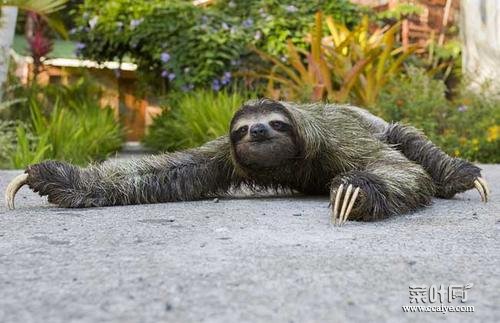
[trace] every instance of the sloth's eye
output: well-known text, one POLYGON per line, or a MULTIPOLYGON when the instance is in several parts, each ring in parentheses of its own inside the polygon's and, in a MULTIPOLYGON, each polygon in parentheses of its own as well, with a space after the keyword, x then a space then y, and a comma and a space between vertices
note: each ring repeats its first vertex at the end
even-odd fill
POLYGON ((240 127, 237 131, 238 133, 243 134, 247 133, 248 129, 248 126, 244 126, 240 127))
POLYGON ((286 130, 288 125, 285 123, 281 121, 275 120, 271 121, 269 123, 272 128, 278 131, 282 131, 286 130))

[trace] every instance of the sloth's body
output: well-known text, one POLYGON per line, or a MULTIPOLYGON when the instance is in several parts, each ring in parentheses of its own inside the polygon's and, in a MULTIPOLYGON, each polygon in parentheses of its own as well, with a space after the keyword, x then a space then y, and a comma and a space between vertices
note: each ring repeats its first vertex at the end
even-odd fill
POLYGON ((110 161, 86 168, 79 168, 69 164, 51 161, 31 166, 26 171, 25 182, 35 191, 48 196, 49 201, 63 207, 86 207, 183 201, 207 198, 226 194, 229 190, 245 185, 255 188, 288 189, 306 194, 323 194, 331 197, 334 216, 340 224, 347 219, 360 220, 373 220, 407 212, 429 204, 433 196, 448 198, 476 186, 486 201, 488 192, 486 184, 480 177, 480 169, 466 161, 448 156, 435 146, 422 134, 412 127, 395 123, 391 124, 357 107, 322 104, 301 105, 264 99, 247 103, 233 116, 230 133, 195 149, 127 161, 110 161))

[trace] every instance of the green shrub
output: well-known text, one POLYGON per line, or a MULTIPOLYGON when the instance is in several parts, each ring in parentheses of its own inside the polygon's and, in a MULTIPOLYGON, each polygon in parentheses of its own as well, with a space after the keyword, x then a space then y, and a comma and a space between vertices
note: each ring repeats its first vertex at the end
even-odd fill
POLYGON ((7 96, 24 98, 16 101, 9 100, 10 104, 3 109, 0 114, 0 167, 22 168, 28 165, 47 159, 65 160, 80 165, 84 165, 94 160, 103 160, 111 153, 120 149, 123 139, 123 131, 113 112, 110 108, 102 109, 99 104, 100 90, 97 85, 92 79, 83 77, 71 85, 51 85, 43 86, 34 84, 28 87, 19 86, 9 92, 7 96), (15 119, 16 123, 7 120, 15 119))
POLYGON ((286 0, 258 0, 254 1, 240 0, 221 0, 216 2, 216 7, 227 15, 234 17, 241 17, 241 21, 247 26, 251 25, 252 36, 251 43, 266 53, 277 56, 284 56, 287 52, 287 40, 290 39, 295 46, 302 49, 307 49, 306 36, 310 30, 311 25, 314 24, 314 14, 320 10, 325 15, 332 16, 337 22, 353 27, 359 23, 362 13, 367 11, 347 0, 310 0, 306 1, 286 0))
POLYGON ((13 168, 23 168, 30 164, 47 159, 65 160, 78 165, 84 165, 94 160, 103 160, 111 153, 120 149, 122 142, 122 131, 120 125, 115 119, 113 112, 110 108, 102 109, 96 104, 87 103, 82 105, 75 106, 70 102, 65 106, 56 103, 49 116, 43 114, 38 102, 32 101, 30 106, 31 114, 31 124, 27 126, 17 126, 17 143, 16 150, 11 160, 13 168))
POLYGON ((461 91, 461 95, 452 102, 448 101, 445 96, 446 88, 443 81, 433 79, 422 69, 410 68, 407 72, 392 80, 382 91, 377 104, 371 108, 371 111, 389 121, 399 121, 411 124, 423 130, 430 139, 444 149, 448 154, 474 161, 495 163, 500 162, 500 100, 485 94, 475 94, 466 90, 461 91))
POLYGON ((228 84, 231 78, 229 73, 237 68, 233 63, 248 50, 245 49, 249 38, 248 30, 239 26, 239 18, 227 16, 220 11, 193 6, 191 2, 179 0, 165 1, 140 1, 121 0, 117 1, 86 1, 82 4, 76 21, 80 27, 76 31, 76 36, 82 43, 78 45, 79 52, 84 56, 100 61, 107 60, 121 60, 127 57, 137 63, 144 79, 155 80, 155 95, 162 87, 157 84, 163 84, 163 88, 190 90, 193 86, 213 87, 217 89, 228 84))
POLYGON ((195 7, 191 1, 179 0, 162 1, 158 0, 147 1, 119 0, 114 1, 96 0, 86 0, 75 14, 75 20, 78 27, 71 32, 81 42, 77 47, 78 53, 84 56, 98 61, 130 59, 139 64, 139 69, 149 84, 155 84, 155 95, 160 88, 189 90, 195 87, 212 88, 216 90, 228 85, 233 79, 230 74, 238 69, 241 65, 255 58, 248 50, 248 45, 253 44, 275 55, 283 55, 286 47, 285 40, 290 38, 300 48, 305 46, 305 36, 309 26, 314 20, 314 12, 322 10, 348 24, 352 24, 359 19, 359 8, 346 0, 283 1, 271 0, 245 1, 241 0, 220 0, 208 7, 195 7))
POLYGON ((243 95, 236 93, 230 94, 225 91, 217 92, 198 90, 196 92, 183 94, 172 100, 168 107, 165 108, 163 113, 155 119, 149 130, 147 135, 143 141, 146 146, 158 151, 170 151, 198 146, 208 141, 223 135, 227 134, 230 121, 234 113, 249 97, 248 95, 243 95))
POLYGON ((10 157, 14 150, 16 139, 16 124, 12 121, 8 121, 0 120, 0 169, 8 168, 10 165, 10 157))
POLYGON ((396 35, 399 30, 399 23, 385 29, 371 30, 368 16, 364 17, 359 25, 350 30, 343 24, 335 22, 331 16, 325 18, 328 32, 324 32, 324 20, 320 11, 316 15, 316 22, 310 33, 310 43, 307 50, 298 50, 292 41, 288 40, 287 56, 285 62, 262 51, 256 50, 262 58, 272 63, 272 67, 259 73, 248 73, 255 76, 268 79, 267 95, 274 98, 283 98, 287 100, 296 100, 317 101, 326 100, 334 102, 345 102, 351 100, 355 103, 365 106, 373 105, 383 86, 401 72, 403 63, 413 51, 412 49, 405 50, 396 43, 396 35))

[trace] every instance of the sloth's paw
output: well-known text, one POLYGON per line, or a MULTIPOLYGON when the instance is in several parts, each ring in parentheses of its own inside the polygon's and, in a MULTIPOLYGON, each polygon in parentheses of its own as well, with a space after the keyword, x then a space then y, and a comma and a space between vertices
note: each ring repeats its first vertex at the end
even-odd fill
POLYGON ((451 163, 446 168, 441 180, 437 182, 437 189, 436 196, 444 198, 451 198, 456 194, 475 188, 479 193, 483 202, 487 202, 489 198, 490 192, 487 182, 481 177, 481 172, 480 168, 467 161, 457 158, 453 158, 451 163))
POLYGON ((75 199, 74 188, 74 184, 79 178, 79 168, 66 163, 55 161, 47 161, 41 163, 29 166, 26 170, 24 174, 18 176, 9 184, 5 193, 5 198, 8 208, 13 209, 15 196, 18 190, 24 185, 28 185, 34 192, 38 192, 42 196, 48 196, 48 202, 67 207, 74 206, 75 199))
MULTIPOLYGON (((331 200, 332 208, 332 223, 340 226, 344 224, 347 220, 352 210, 354 204, 359 195, 360 189, 359 187, 355 187, 351 184, 348 185, 344 191, 344 184, 342 184, 336 189, 335 198, 331 200)), ((333 197, 333 193, 331 196, 333 197)))
POLYGON ((47 161, 41 163, 29 166, 26 171, 27 175, 27 184, 34 192, 38 192, 42 196, 47 196, 49 202, 61 206, 69 207, 72 203, 75 182, 78 181, 79 175, 79 169, 76 167, 67 163, 56 161, 47 161))
POLYGON ((385 218, 397 212, 397 210, 392 210, 388 202, 389 193, 386 183, 380 176, 364 171, 350 171, 334 178, 331 184, 330 197, 332 220, 333 224, 342 225, 348 220, 363 221, 371 221, 385 218))

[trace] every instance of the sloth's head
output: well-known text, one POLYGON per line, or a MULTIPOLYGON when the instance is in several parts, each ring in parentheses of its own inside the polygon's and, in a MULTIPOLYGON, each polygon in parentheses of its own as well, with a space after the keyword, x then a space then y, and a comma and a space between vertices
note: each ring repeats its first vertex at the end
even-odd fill
POLYGON ((297 134, 293 118, 284 106, 276 101, 265 99, 248 102, 239 109, 234 116, 231 122, 230 129, 230 137, 234 152, 237 162, 244 166, 252 168, 266 168, 279 166, 288 162, 293 159, 297 158, 299 151, 297 143, 297 134))

